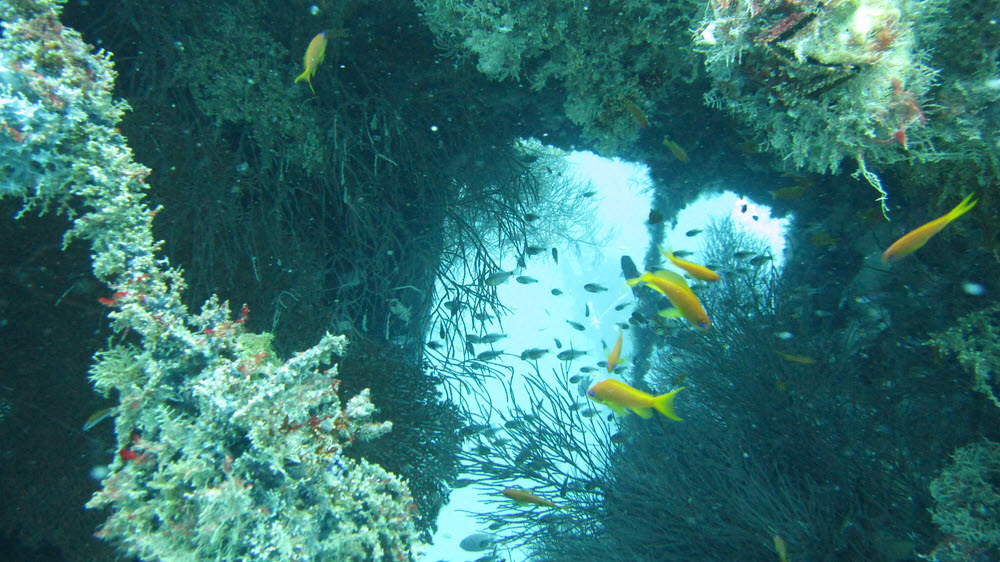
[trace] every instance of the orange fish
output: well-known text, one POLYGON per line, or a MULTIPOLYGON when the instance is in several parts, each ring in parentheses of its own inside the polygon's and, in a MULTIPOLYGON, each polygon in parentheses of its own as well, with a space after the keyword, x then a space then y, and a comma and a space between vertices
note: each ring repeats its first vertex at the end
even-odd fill
POLYGON ((513 500, 520 505, 527 505, 532 504, 545 507, 560 508, 563 507, 553 502, 539 497, 527 490, 516 488, 506 488, 500 493, 513 500))
POLYGON ((975 194, 970 194, 952 210, 945 215, 923 225, 906 234, 895 242, 883 253, 881 258, 883 263, 895 262, 919 249, 934 235, 939 232, 952 221, 961 216, 975 206, 978 200, 972 199, 975 194))
POLYGON ((618 338, 608 357, 606 366, 608 373, 612 373, 619 362, 622 344, 623 333, 620 329, 618 338))
POLYGON ((672 264, 688 273, 693 277, 700 280, 708 282, 714 282, 720 280, 719 274, 704 266, 685 260, 676 257, 671 249, 667 253, 658 245, 661 254, 669 260, 672 264))
POLYGON ((596 402, 608 406, 616 413, 620 415, 626 415, 630 409, 645 419, 653 416, 651 409, 655 409, 664 415, 676 421, 681 421, 673 409, 673 402, 676 395, 683 387, 659 396, 654 396, 615 379, 606 379, 593 385, 587 392, 588 397, 596 402))
POLYGON ((666 296, 681 315, 693 326, 708 330, 712 324, 699 300, 689 287, 683 277, 674 272, 662 270, 655 273, 645 272, 638 278, 627 280, 628 285, 633 287, 640 283, 643 283, 666 296))
POLYGON ((323 62, 328 41, 325 30, 315 36, 311 41, 304 56, 304 71, 295 79, 295 83, 305 80, 309 85, 314 94, 315 92, 311 84, 311 79, 314 75, 319 64, 323 62))

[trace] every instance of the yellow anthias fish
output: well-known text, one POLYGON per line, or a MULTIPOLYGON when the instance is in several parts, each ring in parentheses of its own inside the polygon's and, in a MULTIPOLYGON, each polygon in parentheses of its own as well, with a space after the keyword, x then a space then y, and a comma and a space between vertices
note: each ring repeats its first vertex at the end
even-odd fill
POLYGON ((673 409, 673 402, 676 395, 683 387, 659 396, 654 396, 615 379, 606 379, 593 385, 587 392, 588 397, 596 402, 608 406, 616 413, 620 415, 626 415, 630 409, 645 419, 653 416, 651 409, 655 409, 672 420, 681 421, 673 409))
POLYGON ((686 151, 678 144, 674 141, 666 138, 663 141, 663 145, 668 148, 673 155, 682 163, 686 163, 689 161, 689 157, 686 151))
POLYGON ((315 92, 311 84, 311 79, 314 75, 319 64, 323 62, 328 41, 325 30, 315 36, 311 41, 304 56, 304 71, 295 79, 295 83, 305 80, 309 84, 311 91, 315 92))
POLYGON ((620 330, 617 340, 608 357, 606 366, 608 373, 612 373, 620 360, 623 334, 622 330, 620 330))
POLYGON ((952 221, 956 219, 974 207, 978 200, 972 199, 975 194, 970 194, 952 210, 945 215, 923 225, 906 234, 891 245, 882 255, 882 262, 887 263, 896 261, 912 253, 920 248, 934 235, 939 232, 952 221))
POLYGON ((506 488, 500 493, 513 500, 520 505, 525 505, 532 504, 545 507, 560 508, 563 507, 549 500, 545 500, 526 490, 517 488, 506 488))
POLYGON ((788 553, 787 543, 783 538, 778 535, 774 535, 773 539, 775 550, 779 557, 779 562, 789 562, 788 553))
POLYGON ((805 365, 815 364, 816 360, 812 358, 807 356, 788 354, 776 350, 777 353, 784 359, 788 361, 805 365))
POLYGON ((638 278, 627 280, 628 285, 633 287, 640 283, 643 283, 666 296, 683 317, 694 326, 708 330, 712 324, 698 299, 688 286, 685 280, 678 273, 662 270, 655 273, 645 272, 638 278))
POLYGON ((688 273, 693 277, 700 280, 708 282, 714 282, 720 280, 720 275, 704 266, 685 260, 676 257, 672 250, 664 251, 662 247, 658 246, 661 254, 669 260, 672 264, 688 273))

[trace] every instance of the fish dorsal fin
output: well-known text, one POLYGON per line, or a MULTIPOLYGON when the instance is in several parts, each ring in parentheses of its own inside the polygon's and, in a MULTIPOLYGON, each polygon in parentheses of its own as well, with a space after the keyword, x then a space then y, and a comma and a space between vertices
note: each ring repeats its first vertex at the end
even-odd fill
POLYGON ((671 282, 682 286, 687 287, 687 283, 683 277, 679 274, 675 272, 667 270, 658 270, 654 275, 659 278, 667 280, 671 282))

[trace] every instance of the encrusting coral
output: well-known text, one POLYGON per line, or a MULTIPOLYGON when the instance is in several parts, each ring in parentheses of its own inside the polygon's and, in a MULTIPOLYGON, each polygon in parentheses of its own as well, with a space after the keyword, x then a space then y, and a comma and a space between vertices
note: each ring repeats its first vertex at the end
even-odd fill
POLYGON ((234 320, 227 305, 213 296, 196 315, 180 301, 186 285, 180 272, 161 256, 150 229, 156 211, 143 204, 148 169, 134 162, 124 139, 114 128, 127 106, 111 97, 114 72, 108 56, 93 53, 76 32, 60 24, 58 1, 0 1, 4 29, 0 44, 0 154, 6 162, 0 177, 0 196, 20 196, 26 201, 23 211, 59 211, 74 221, 63 243, 86 239, 91 244, 95 277, 112 287, 112 294, 99 300, 110 309, 116 333, 108 350, 99 353, 90 374, 99 392, 118 394, 116 414, 117 451, 89 507, 110 507, 110 515, 97 536, 120 545, 128 554, 146 559, 284 560, 412 559, 417 542, 412 499, 406 483, 378 466, 342 453, 354 440, 375 438, 391 429, 391 422, 370 423, 374 409, 365 390, 342 405, 332 355, 345 355, 346 339, 326 334, 317 345, 283 362, 276 358, 267 335, 246 333, 244 326, 250 310, 244 305, 234 320))

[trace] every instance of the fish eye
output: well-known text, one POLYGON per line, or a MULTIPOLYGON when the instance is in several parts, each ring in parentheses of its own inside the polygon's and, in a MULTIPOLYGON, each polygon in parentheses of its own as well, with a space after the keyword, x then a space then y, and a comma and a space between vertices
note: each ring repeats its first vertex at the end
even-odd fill
POLYGON ((592 397, 596 395, 595 394, 594 391, 588 391, 587 395, 592 397))

